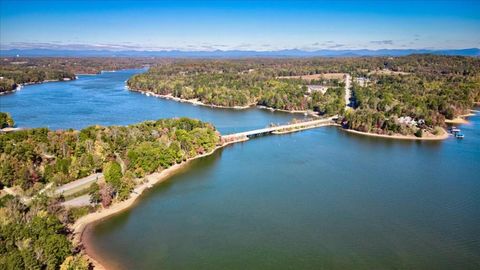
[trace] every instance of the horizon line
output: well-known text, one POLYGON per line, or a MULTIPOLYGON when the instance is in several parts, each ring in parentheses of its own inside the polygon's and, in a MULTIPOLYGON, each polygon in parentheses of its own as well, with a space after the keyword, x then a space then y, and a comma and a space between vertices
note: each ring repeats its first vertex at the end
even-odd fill
POLYGON ((291 51, 308 52, 331 51, 373 51, 371 52, 380 51, 405 51, 409 50, 422 51, 450 51, 473 50, 480 50, 480 47, 471 47, 449 48, 413 48, 411 47, 407 48, 403 47, 399 48, 377 48, 373 49, 365 48, 329 48, 307 49, 297 48, 299 47, 266 50, 256 49, 242 49, 238 48, 226 49, 221 49, 217 48, 213 49, 191 49, 179 48, 145 49, 123 48, 125 49, 101 48, 44 48, 40 47, 24 48, 9 48, 5 49, 0 46, 0 51, 12 51, 16 50, 21 51, 37 50, 52 51, 94 51, 117 52, 231 52, 235 51, 242 52, 274 52, 291 51))

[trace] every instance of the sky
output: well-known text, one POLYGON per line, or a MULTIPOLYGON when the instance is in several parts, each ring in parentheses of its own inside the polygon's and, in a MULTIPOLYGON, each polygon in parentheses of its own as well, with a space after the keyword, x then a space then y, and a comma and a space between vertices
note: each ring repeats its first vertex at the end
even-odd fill
POLYGON ((280 1, 125 1, 52 1, 0 0, 0 49, 27 49, 31 48, 60 49, 154 50, 178 50, 201 51, 224 50, 251 50, 264 51, 288 49, 312 50, 331 49, 335 50, 358 49, 455 49, 480 47, 480 1, 392 1, 280 1))

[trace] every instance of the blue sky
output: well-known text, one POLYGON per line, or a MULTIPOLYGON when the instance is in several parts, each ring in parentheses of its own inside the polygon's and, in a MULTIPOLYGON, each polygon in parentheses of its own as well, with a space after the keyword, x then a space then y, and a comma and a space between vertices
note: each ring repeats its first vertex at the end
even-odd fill
POLYGON ((296 48, 306 50, 329 49, 350 49, 411 48, 444 49, 480 47, 480 1, 286 1, 97 1, 19 1, 0 0, 0 44, 2 49, 17 48, 55 48, 124 50, 128 49, 145 50, 229 50, 233 49, 248 50, 272 50, 296 48))

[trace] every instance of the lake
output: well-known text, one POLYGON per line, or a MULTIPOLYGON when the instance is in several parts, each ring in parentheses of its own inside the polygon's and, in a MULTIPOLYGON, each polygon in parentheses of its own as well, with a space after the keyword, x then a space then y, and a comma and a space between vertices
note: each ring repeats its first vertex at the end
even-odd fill
POLYGON ((467 139, 461 141, 451 138, 444 142, 416 142, 394 141, 348 134, 336 128, 328 127, 287 135, 263 137, 228 147, 206 158, 194 161, 189 167, 146 193, 134 208, 99 223, 90 232, 89 241, 94 251, 108 263, 122 269, 480 269, 480 117, 472 117, 472 125, 462 126, 467 139))
MULTIPOLYGON (((451 138, 441 142, 411 142, 368 137, 347 133, 335 127, 325 127, 291 134, 262 137, 224 148, 207 157, 195 160, 168 180, 145 192, 133 208, 97 223, 87 234, 89 246, 104 263, 122 269, 480 269, 480 119, 478 115, 470 118, 471 123, 461 127, 466 139, 458 140, 451 138)), ((1 110, 11 112, 19 126, 48 126, 52 128, 79 128, 93 124, 122 125, 149 119, 178 116, 189 116, 214 123, 220 131, 226 133, 264 126, 271 122, 288 122, 293 115, 254 109, 243 111, 213 109, 168 101, 129 92, 123 89, 125 78, 138 71, 124 71, 94 76, 82 76, 76 81, 29 86, 14 94, 0 97, 1 110)))
POLYGON ((53 82, 26 86, 16 93, 0 96, 0 111, 10 112, 18 127, 47 127, 51 129, 66 129, 70 128, 79 129, 92 125, 126 125, 143 121, 163 118, 182 117, 190 117, 213 123, 220 132, 225 134, 265 127, 272 123, 286 123, 295 118, 304 118, 303 114, 294 114, 278 112, 255 108, 245 110, 215 109, 203 106, 194 106, 188 103, 181 103, 174 101, 151 97, 135 92, 130 91, 125 88, 125 81, 134 74, 146 71, 140 68, 139 70, 125 70, 114 72, 104 72, 98 75, 80 75, 78 80, 63 82, 53 82))

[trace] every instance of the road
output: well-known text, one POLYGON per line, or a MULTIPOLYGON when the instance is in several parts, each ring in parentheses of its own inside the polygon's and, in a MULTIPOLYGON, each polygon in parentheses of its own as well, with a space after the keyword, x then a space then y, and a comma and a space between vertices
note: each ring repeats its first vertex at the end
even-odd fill
POLYGON ((67 207, 76 207, 87 206, 91 204, 90 201, 90 196, 89 194, 85 194, 85 195, 80 196, 64 202, 63 201, 62 206, 67 207))
POLYGON ((75 193, 83 189, 88 187, 99 179, 103 177, 103 173, 96 173, 83 178, 82 178, 66 184, 57 188, 55 191, 55 195, 59 195, 64 194, 62 195, 67 196, 75 193))
POLYGON ((352 107, 350 105, 351 94, 352 96, 351 89, 351 76, 350 74, 346 74, 345 83, 345 101, 346 105, 345 108, 346 110, 352 107))
POLYGON ((338 116, 334 116, 332 117, 320 119, 296 123, 277 126, 254 130, 237 133, 233 134, 223 135, 222 137, 225 141, 233 138, 253 136, 263 134, 271 133, 275 131, 279 131, 291 129, 304 128, 314 128, 320 125, 323 125, 328 123, 332 123, 333 119, 338 116))

